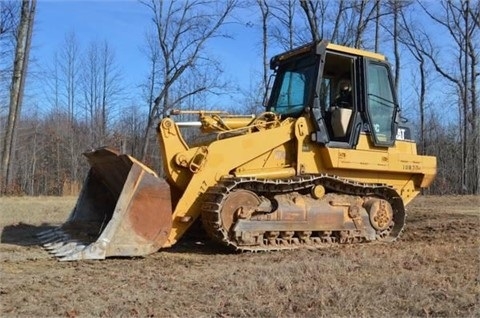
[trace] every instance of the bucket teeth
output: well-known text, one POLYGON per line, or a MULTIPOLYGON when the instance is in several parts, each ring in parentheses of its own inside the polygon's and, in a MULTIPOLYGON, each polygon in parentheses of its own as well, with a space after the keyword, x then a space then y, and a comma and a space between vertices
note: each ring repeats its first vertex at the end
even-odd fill
POLYGON ((48 251, 52 251, 65 245, 67 243, 63 241, 59 242, 53 243, 47 243, 42 246, 48 251))
POLYGON ((68 253, 61 255, 56 255, 59 259, 59 261, 72 261, 76 260, 85 259, 85 258, 82 252, 88 246, 81 244, 79 244, 70 250, 70 253, 68 253))
POLYGON ((54 243, 48 243, 44 245, 44 249, 54 256, 62 260, 73 260, 82 259, 82 252, 89 244, 70 238, 67 234, 62 235, 64 236, 58 238, 54 243))
POLYGON ((37 234, 38 238, 45 250, 61 260, 78 260, 84 258, 82 252, 91 242, 83 242, 82 238, 86 238, 81 233, 77 233, 72 229, 64 229, 60 227, 52 229, 37 234))
POLYGON ((74 241, 65 241, 55 247, 56 248, 51 248, 49 251, 50 253, 55 255, 64 253, 65 252, 70 250, 78 244, 78 242, 74 241))
POLYGON ((57 257, 62 258, 66 256, 80 252, 84 249, 85 249, 86 245, 78 242, 70 242, 72 243, 68 243, 64 246, 53 252, 51 253, 53 254, 57 257))

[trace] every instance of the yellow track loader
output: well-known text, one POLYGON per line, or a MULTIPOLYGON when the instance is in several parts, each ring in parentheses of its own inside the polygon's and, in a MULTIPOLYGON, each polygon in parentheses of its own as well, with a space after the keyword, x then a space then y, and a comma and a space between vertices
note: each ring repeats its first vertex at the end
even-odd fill
POLYGON ((405 223, 405 206, 424 188, 430 185, 436 175, 436 157, 418 155, 411 130, 401 117, 389 65, 382 55, 320 41, 272 57, 270 64, 276 76, 264 112, 256 116, 230 115, 222 112, 197 111, 198 121, 178 124, 173 118, 188 111, 174 112, 158 124, 158 138, 163 160, 163 178, 132 157, 104 148, 85 154, 91 166, 77 203, 66 223, 58 228, 40 234, 44 247, 61 260, 98 259, 114 256, 143 256, 174 245, 198 218, 209 236, 219 243, 240 251, 262 251, 321 247, 326 245, 394 241, 400 235, 405 223), (187 142, 182 134, 184 125, 199 129, 196 135, 210 137, 187 142))

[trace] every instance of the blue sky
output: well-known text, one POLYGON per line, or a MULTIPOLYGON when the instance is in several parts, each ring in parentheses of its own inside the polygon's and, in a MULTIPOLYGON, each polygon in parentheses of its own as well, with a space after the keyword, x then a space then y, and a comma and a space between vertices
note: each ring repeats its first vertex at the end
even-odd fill
MULTIPOLYGON (((74 31, 82 47, 86 47, 90 41, 102 41, 106 39, 115 51, 117 63, 122 72, 126 86, 133 92, 130 94, 138 98, 137 86, 148 76, 148 62, 139 49, 144 45, 144 35, 147 29, 152 26, 150 10, 136 0, 104 0, 100 1, 88 0, 77 1, 69 0, 38 0, 32 55, 36 61, 36 65, 44 69, 52 60, 54 52, 59 49, 67 33, 74 31)), ((219 38, 211 40, 208 44, 210 52, 221 60, 224 70, 224 76, 243 89, 248 91, 252 80, 256 80, 261 69, 260 47, 261 39, 257 17, 254 12, 258 8, 248 8, 241 11, 237 10, 234 17, 241 22, 234 24, 229 24, 228 31, 234 39, 219 38)), ((413 109, 413 116, 416 108, 416 88, 412 76, 416 71, 416 64, 404 49, 402 56, 401 90, 399 93, 404 110, 413 109)), ((210 105, 201 105, 215 108, 237 106, 241 101, 241 95, 231 97, 224 95, 213 101, 209 101, 210 105)), ((429 97, 432 101, 445 99, 446 90, 443 85, 437 89, 438 93, 429 97)), ((448 47, 448 41, 434 41, 448 47)), ((275 49, 271 49, 272 55, 280 52, 275 49)), ((431 69, 430 76, 436 76, 431 69)), ((432 34, 439 34, 438 30, 432 34)), ((439 28, 435 25, 430 27, 439 28)), ((455 109, 453 105, 449 108, 455 109)), ((385 53, 389 53, 388 48, 385 53)))
MULTIPOLYGON (((85 47, 91 41, 102 41, 106 39, 114 49, 117 62, 126 80, 126 84, 131 87, 138 85, 148 76, 148 62, 139 49, 144 43, 144 36, 147 29, 152 27, 150 10, 136 0, 64 1, 38 0, 32 54, 37 64, 41 67, 52 61, 53 55, 61 46, 67 33, 74 31, 81 47, 85 47)), ((225 76, 241 86, 248 87, 252 72, 261 68, 258 45, 260 38, 256 35, 252 35, 252 29, 243 24, 234 24, 229 26, 229 31, 235 39, 215 39, 209 42, 209 46, 214 48, 214 53, 222 62, 225 72, 225 76)))
POLYGON ((39 0, 36 18, 36 26, 33 43, 34 49, 34 54, 37 58, 38 62, 42 64, 51 60, 55 51, 59 49, 67 33, 74 31, 82 47, 86 45, 91 41, 96 40, 102 41, 106 39, 113 45, 119 65, 132 72, 135 79, 143 69, 144 71, 141 55, 138 49, 142 42, 144 32, 149 21, 147 13, 136 1, 103 1, 99 2, 89 1, 51 1, 39 0), (133 61, 138 61, 137 67, 128 67, 133 61))

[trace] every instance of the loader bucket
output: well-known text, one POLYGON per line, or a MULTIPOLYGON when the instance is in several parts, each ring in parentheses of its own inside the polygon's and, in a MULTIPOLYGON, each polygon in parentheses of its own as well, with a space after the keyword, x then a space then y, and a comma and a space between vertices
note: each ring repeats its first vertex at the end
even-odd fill
POLYGON ((102 259, 112 256, 143 256, 157 251, 165 242, 172 226, 172 208, 169 184, 162 180, 150 169, 132 157, 123 154, 119 154, 107 148, 102 148, 85 154, 91 167, 76 204, 67 221, 61 227, 38 234, 39 238, 47 250, 63 261, 86 259, 102 259))

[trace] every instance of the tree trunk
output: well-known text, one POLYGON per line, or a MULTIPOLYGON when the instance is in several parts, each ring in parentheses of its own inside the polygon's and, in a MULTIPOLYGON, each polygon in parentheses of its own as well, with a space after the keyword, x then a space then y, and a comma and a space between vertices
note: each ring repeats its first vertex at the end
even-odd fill
POLYGON ((261 11, 262 27, 262 54, 263 66, 262 73, 263 89, 265 93, 268 89, 268 69, 269 67, 267 51, 268 49, 268 24, 269 8, 266 0, 256 0, 259 6, 261 11))
POLYGON ((314 41, 320 41, 321 39, 318 29, 317 18, 316 20, 315 14, 312 9, 313 5, 311 0, 300 0, 300 4, 306 15, 308 24, 309 24, 311 34, 313 42, 314 41))
POLYGON ((12 175, 11 174, 11 165, 17 124, 21 109, 29 56, 29 52, 33 27, 35 10, 36 4, 36 0, 24 0, 22 4, 20 21, 17 38, 15 53, 14 65, 10 95, 9 113, 2 156, 0 183, 1 194, 5 194, 11 184, 12 175))
POLYGON ((420 82, 421 80, 420 87, 419 109, 420 115, 420 138, 421 150, 421 154, 423 155, 427 154, 425 152, 426 145, 425 140, 425 103, 426 87, 425 64, 423 59, 421 59, 420 62, 419 66, 420 74, 420 82))
POLYGON ((393 43, 394 47, 395 65, 395 74, 394 83, 395 89, 398 93, 399 90, 400 74, 400 57, 398 41, 398 20, 399 12, 401 9, 401 4, 395 1, 393 4, 393 43))

